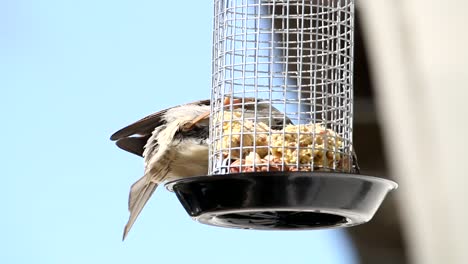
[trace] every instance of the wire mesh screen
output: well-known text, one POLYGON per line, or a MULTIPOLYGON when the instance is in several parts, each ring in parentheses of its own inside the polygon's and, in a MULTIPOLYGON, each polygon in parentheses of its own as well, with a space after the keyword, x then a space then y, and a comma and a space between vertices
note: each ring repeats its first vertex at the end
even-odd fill
POLYGON ((352 130, 353 88, 352 83, 353 61, 354 0, 318 0, 314 1, 278 0, 214 0, 213 60, 212 103, 210 137, 211 141, 209 174, 219 174, 261 171, 325 171, 352 172, 353 167, 352 130))

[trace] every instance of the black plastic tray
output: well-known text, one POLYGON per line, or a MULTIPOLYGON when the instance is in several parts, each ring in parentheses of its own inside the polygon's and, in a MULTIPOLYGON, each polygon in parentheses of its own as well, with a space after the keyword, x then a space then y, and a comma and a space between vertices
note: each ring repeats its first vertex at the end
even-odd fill
POLYGON ((340 173, 316 172, 257 172, 250 173, 204 176, 181 179, 167 183, 166 187, 175 193, 189 215, 195 220, 205 224, 223 227, 251 229, 279 229, 283 230, 298 229, 311 229, 352 226, 368 222, 373 216, 389 191, 398 187, 395 182, 370 176, 340 173))

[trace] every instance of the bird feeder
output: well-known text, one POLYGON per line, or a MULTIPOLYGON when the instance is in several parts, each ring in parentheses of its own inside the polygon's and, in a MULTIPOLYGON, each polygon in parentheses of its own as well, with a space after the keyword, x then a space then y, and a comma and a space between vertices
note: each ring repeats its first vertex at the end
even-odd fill
POLYGON ((214 0, 214 20, 209 169, 209 175, 173 181, 167 187, 175 192, 190 216, 202 223, 225 227, 253 229, 304 229, 349 226, 364 223, 371 219, 388 192, 398 186, 394 182, 370 176, 360 175, 353 143, 353 92, 354 0, 214 0))

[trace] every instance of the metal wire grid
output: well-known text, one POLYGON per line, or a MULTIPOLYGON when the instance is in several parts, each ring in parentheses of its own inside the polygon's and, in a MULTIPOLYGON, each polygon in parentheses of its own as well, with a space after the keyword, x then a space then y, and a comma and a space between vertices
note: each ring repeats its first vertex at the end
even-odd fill
POLYGON ((352 172, 352 145, 353 91, 352 79, 353 63, 354 0, 318 0, 314 1, 280 0, 214 0, 214 7, 212 100, 210 137, 211 141, 209 174, 221 174, 246 171, 301 170, 320 170, 352 172), (309 130, 288 126, 292 132, 285 129, 290 123, 305 128, 311 124, 319 125, 336 133, 323 133, 314 128, 309 130), (272 153, 275 148, 278 159, 272 163, 272 153), (260 122, 273 129, 259 129, 260 122), (260 159, 252 157, 249 153, 260 153, 260 159), (312 138, 305 144, 300 138, 312 138), (285 155, 296 156, 286 161, 285 155), (258 142, 257 137, 267 142, 258 142), (233 118, 233 112, 239 116, 233 118), (278 147, 278 141, 284 143, 278 147))

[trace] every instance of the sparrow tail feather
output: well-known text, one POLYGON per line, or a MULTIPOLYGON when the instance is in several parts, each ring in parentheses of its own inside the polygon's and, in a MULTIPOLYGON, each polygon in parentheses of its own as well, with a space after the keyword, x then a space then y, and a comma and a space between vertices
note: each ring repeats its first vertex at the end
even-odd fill
POLYGON ((144 176, 141 178, 131 186, 129 197, 129 201, 128 208, 130 212, 130 216, 128 221, 124 229, 122 241, 126 238, 131 228, 145 205, 156 189, 158 184, 152 181, 147 182, 146 176, 144 176))

